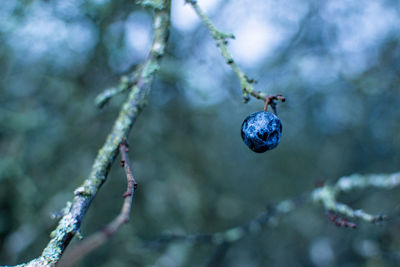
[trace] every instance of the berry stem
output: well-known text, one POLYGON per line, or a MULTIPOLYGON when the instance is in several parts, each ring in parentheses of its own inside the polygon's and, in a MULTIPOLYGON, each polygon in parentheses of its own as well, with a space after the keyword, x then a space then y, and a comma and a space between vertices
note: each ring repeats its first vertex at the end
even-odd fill
POLYGON ((285 97, 280 94, 276 94, 278 95, 274 95, 266 96, 265 99, 264 111, 267 111, 269 105, 270 107, 271 105, 272 110, 275 115, 277 115, 277 105, 276 101, 279 101, 279 99, 282 103, 286 101, 285 97))

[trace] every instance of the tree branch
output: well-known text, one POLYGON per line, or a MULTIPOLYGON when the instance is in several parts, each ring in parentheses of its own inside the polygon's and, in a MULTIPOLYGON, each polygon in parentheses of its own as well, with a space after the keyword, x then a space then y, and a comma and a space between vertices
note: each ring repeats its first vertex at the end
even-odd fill
POLYGON ((43 251, 41 256, 26 264, 29 266, 51 266, 58 262, 65 249, 68 245, 74 235, 78 233, 80 228, 81 223, 91 203, 100 187, 106 180, 109 170, 117 155, 120 142, 127 137, 133 124, 146 102, 146 98, 154 77, 159 68, 159 62, 165 51, 167 41, 170 22, 170 0, 157 0, 157 8, 154 12, 153 26, 154 28, 154 38, 150 53, 138 75, 138 80, 130 89, 129 95, 126 101, 123 105, 114 125, 103 146, 99 151, 97 156, 93 164, 91 172, 88 178, 74 192, 74 199, 59 222, 57 227, 51 234, 52 238, 46 247, 43 251))

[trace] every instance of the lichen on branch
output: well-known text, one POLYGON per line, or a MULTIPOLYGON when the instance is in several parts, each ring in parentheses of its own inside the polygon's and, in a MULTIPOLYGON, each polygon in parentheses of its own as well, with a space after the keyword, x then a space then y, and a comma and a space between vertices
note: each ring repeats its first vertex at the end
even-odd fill
POLYGON ((140 112, 146 104, 146 97, 151 86, 153 79, 159 68, 160 60, 164 54, 166 47, 169 32, 170 18, 170 0, 156 0, 157 7, 154 11, 153 25, 154 31, 154 37, 150 53, 143 65, 138 72, 138 79, 128 88, 130 92, 120 111, 119 115, 115 122, 111 131, 104 144, 99 151, 93 164, 89 177, 74 192, 74 198, 69 209, 63 216, 59 222, 57 228, 52 232, 51 239, 43 251, 41 256, 21 266, 52 266, 58 262, 61 256, 73 237, 79 232, 80 226, 91 203, 103 183, 106 181, 109 170, 117 155, 119 146, 122 140, 127 138, 131 128, 140 112))

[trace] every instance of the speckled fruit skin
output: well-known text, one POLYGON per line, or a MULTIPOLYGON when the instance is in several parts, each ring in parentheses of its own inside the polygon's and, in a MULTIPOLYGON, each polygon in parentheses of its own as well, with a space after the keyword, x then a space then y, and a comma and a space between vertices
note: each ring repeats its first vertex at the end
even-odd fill
POLYGON ((269 112, 263 111, 250 114, 244 121, 241 128, 241 135, 244 142, 249 148, 255 152, 260 153, 273 149, 279 144, 281 136, 282 130, 282 125, 280 119, 275 115, 269 112))

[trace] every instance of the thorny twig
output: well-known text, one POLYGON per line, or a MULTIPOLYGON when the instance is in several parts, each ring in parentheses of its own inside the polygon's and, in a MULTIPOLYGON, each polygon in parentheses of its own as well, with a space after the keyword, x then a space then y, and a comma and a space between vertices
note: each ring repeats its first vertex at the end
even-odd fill
POLYGON ((127 154, 128 150, 128 145, 125 139, 119 144, 119 149, 121 156, 121 166, 125 170, 127 182, 127 187, 126 191, 123 195, 124 201, 120 212, 117 217, 108 224, 101 230, 93 234, 65 253, 57 266, 60 267, 72 266, 85 256, 103 244, 115 234, 123 224, 128 223, 134 194, 137 184, 133 176, 130 162, 127 154))

